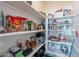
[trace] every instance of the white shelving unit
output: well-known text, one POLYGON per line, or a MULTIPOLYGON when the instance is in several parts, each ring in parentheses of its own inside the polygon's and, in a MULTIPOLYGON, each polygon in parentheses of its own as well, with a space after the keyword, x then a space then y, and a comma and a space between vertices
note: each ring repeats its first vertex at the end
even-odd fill
POLYGON ((36 10, 26 2, 24 1, 5 1, 3 2, 14 7, 21 10, 26 12, 27 14, 27 12, 37 17, 42 20, 45 19, 45 16, 41 14, 41 13, 36 10))
POLYGON ((76 15, 72 15, 70 16, 66 16, 58 17, 54 17, 54 19, 66 19, 67 18, 74 17, 76 15))
MULTIPOLYGON (((0 4, 4 6, 4 5, 8 5, 6 6, 9 7, 11 6, 19 10, 26 12, 27 15, 28 13, 39 19, 41 20, 39 21, 44 20, 45 20, 45 16, 36 10, 25 1, 3 1, 5 2, 1 2, 0 4), (4 4, 3 5, 3 3, 4 3, 4 4)), ((47 30, 43 29, 45 30, 38 30, 28 31, 16 32, 6 33, 0 34, 0 37, 11 36, 22 34, 34 33, 41 32, 45 32, 47 30)), ((45 43, 38 45, 33 49, 32 53, 31 53, 26 57, 32 57, 44 44, 45 43)))
POLYGON ((0 37, 9 36, 22 34, 34 33, 39 32, 44 32, 46 30, 36 30, 32 31, 28 31, 16 32, 8 33, 0 34, 0 37))
POLYGON ((47 41, 51 43, 61 44, 70 45, 71 47, 72 43, 73 42, 64 42, 62 41, 56 42, 49 40, 47 41))
MULTIPOLYGON (((70 36, 71 36, 71 35, 74 31, 73 27, 72 23, 73 25, 73 20, 72 20, 74 16, 65 16, 67 17, 62 16, 64 17, 59 17, 50 19, 46 18, 46 43, 45 48, 46 46, 46 52, 44 53, 48 54, 53 55, 51 56, 55 55, 59 57, 69 57, 71 54, 71 52, 73 44, 73 39, 71 37, 71 40, 64 42, 66 41, 61 41, 63 40, 57 41, 49 40, 49 36, 54 35, 58 36, 58 32, 60 35, 60 32, 63 36, 64 34, 68 36, 66 37, 70 36), (64 29, 64 26, 63 29, 57 29, 59 28, 55 29, 52 28, 51 30, 51 28, 49 29, 50 22, 52 24, 54 23, 52 22, 53 20, 60 21, 60 20, 64 21, 64 18, 66 22, 67 18, 69 20, 70 18, 71 22, 70 22, 72 26, 70 28, 73 30, 68 29, 64 29), (62 45, 64 45, 69 47, 69 50, 67 55, 61 51, 61 46, 62 45), (54 49, 54 44, 55 46, 56 44, 58 48, 58 45, 60 48, 58 49, 57 47, 56 49, 56 45, 55 47, 54 49), (68 35, 67 30, 69 33, 69 30, 71 34, 68 35), (49 48, 49 44, 50 42, 50 46, 49 48), (56 33, 55 34, 55 32, 56 32, 56 33), (64 32, 66 33, 63 33, 64 32), (50 34, 51 33, 53 34, 50 34), (51 52, 52 52, 52 53, 51 54, 51 52)), ((56 24, 59 25, 61 24, 56 24)), ((62 25, 65 26, 67 25, 62 25)), ((67 37, 66 39, 68 39, 67 37)), ((53 39, 53 38, 52 37, 52 39, 53 39)))
POLYGON ((63 57, 64 56, 64 57, 69 57, 61 52, 60 50, 54 50, 53 52, 52 51, 48 51, 48 53, 51 53, 52 55, 57 55, 57 57, 63 57), (52 53, 51 52, 52 52, 52 53))

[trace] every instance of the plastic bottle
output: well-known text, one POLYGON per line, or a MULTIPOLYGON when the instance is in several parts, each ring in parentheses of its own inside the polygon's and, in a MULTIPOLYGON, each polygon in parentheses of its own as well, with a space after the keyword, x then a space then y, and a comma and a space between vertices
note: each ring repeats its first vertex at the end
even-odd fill
POLYGON ((21 48, 22 48, 22 40, 20 38, 17 43, 18 47, 21 48))

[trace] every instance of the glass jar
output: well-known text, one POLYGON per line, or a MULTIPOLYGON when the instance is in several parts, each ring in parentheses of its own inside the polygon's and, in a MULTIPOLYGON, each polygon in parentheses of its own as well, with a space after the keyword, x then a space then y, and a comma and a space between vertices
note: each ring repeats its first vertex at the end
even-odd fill
POLYGON ((31 38, 31 47, 34 48, 35 48, 37 44, 36 39, 35 37, 31 37, 30 40, 31 38))

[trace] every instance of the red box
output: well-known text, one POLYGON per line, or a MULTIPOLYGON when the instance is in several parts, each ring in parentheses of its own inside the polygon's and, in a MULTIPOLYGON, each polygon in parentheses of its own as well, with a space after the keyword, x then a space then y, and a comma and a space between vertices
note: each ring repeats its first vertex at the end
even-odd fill
POLYGON ((22 20, 25 19, 21 17, 17 17, 8 15, 7 18, 7 23, 8 21, 7 26, 8 32, 15 32, 22 31, 22 27, 21 29, 22 25, 22 20))

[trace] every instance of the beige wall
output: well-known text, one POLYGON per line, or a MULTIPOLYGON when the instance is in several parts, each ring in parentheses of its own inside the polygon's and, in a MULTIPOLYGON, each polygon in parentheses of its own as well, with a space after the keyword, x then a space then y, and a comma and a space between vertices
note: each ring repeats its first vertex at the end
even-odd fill
POLYGON ((42 11, 47 13, 52 12, 53 12, 58 9, 63 8, 71 8, 73 12, 74 13, 78 13, 79 9, 79 2, 77 1, 75 2, 74 0, 73 2, 69 1, 34 1, 33 0, 32 5, 37 11, 42 11))
POLYGON ((33 1, 32 3, 32 7, 36 9, 37 11, 41 11, 42 10, 42 6, 43 6, 41 1, 33 1))
POLYGON ((43 11, 47 13, 52 12, 53 12, 58 9, 64 8, 65 7, 69 7, 67 8, 71 7, 71 2, 63 1, 48 1, 50 2, 47 1, 42 3, 44 4, 42 5, 43 7, 43 11))

